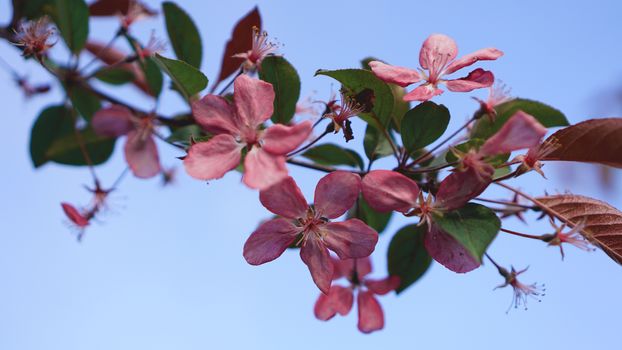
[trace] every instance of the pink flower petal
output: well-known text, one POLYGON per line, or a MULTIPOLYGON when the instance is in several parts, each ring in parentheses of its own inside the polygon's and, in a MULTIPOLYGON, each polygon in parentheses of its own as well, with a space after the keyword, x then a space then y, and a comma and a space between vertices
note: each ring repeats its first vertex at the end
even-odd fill
POLYGON ((227 100, 220 96, 214 95, 206 95, 203 98, 192 103, 192 113, 196 122, 205 130, 213 134, 220 134, 224 133, 234 135, 239 134, 239 130, 242 122, 238 120, 233 107, 227 100))
POLYGON ((314 314, 317 319, 326 321, 334 317, 337 313, 343 316, 347 315, 351 310, 353 303, 353 294, 351 289, 337 285, 332 285, 328 294, 321 293, 314 307, 314 314))
POLYGON ((350 280, 352 275, 355 271, 359 280, 362 279, 372 271, 371 260, 368 256, 367 258, 349 259, 332 259, 335 269, 333 280, 344 277, 350 280))
POLYGON ((382 329, 384 326, 384 316, 383 311, 379 303, 371 291, 360 291, 357 296, 358 310, 358 329, 364 333, 370 333, 374 331, 382 329))
POLYGON ((252 129, 256 129, 259 125, 271 117, 273 113, 273 105, 275 94, 272 85, 258 79, 253 79, 246 75, 242 75, 234 80, 234 103, 237 115, 241 122, 247 125, 252 129))
POLYGON ((158 152, 156 144, 151 134, 145 137, 139 131, 135 130, 128 133, 124 149, 126 161, 135 176, 141 178, 149 178, 158 175, 161 171, 158 152))
POLYGON ((435 96, 442 94, 443 90, 439 89, 434 86, 430 84, 424 84, 419 86, 410 92, 406 94, 403 98, 404 101, 425 101, 429 100, 435 96))
POLYGON ((420 191, 417 183, 404 175, 397 172, 386 170, 373 170, 363 177, 362 184, 362 190, 363 196, 369 205, 375 210, 382 212, 397 211, 405 213, 416 206, 418 196, 420 191))
POLYGON ((491 71, 487 71, 480 68, 472 71, 465 77, 453 80, 445 81, 446 86, 450 91, 459 92, 468 92, 479 88, 490 87, 494 82, 494 76, 491 71))
POLYGON ((331 284, 334 269, 328 250, 318 238, 311 236, 304 243, 300 250, 300 255, 302 260, 308 267, 314 282, 324 294, 328 294, 331 284))
POLYGON ((112 137, 116 137, 127 134, 135 128, 132 122, 133 113, 130 110, 123 106, 117 105, 113 105, 106 108, 102 108, 95 113, 91 122, 93 129, 98 135, 112 137))
POLYGON ((194 178, 202 180, 208 180, 221 178, 229 171, 237 167, 240 162, 243 145, 237 142, 232 135, 225 134, 215 135, 210 141, 193 144, 188 151, 188 155, 184 159, 184 166, 188 174, 194 178))
POLYGON ((481 60, 495 60, 503 55, 502 51, 495 48, 485 48, 464 56, 456 60, 449 65, 446 70, 446 74, 450 74, 460 69, 471 65, 481 60))
POLYGON ((263 190, 281 181, 289 175, 285 163, 285 157, 273 155, 258 147, 253 147, 247 154, 244 163, 245 170, 244 171, 243 181, 248 187, 263 190))
POLYGON ((424 238, 424 246, 432 258, 450 270, 459 273, 465 273, 473 270, 480 266, 479 262, 469 254, 467 250, 450 235, 433 225, 432 225, 424 238))
POLYGON ((81 228, 85 227, 89 225, 89 220, 85 217, 72 205, 68 203, 64 202, 61 205, 61 206, 65 214, 71 222, 72 222, 77 226, 81 228))
POLYGON ((421 76, 416 70, 408 68, 396 66, 389 65, 379 61, 372 61, 368 63, 372 70, 372 71, 377 77, 385 82, 390 83, 396 84, 400 86, 405 87, 413 83, 417 82, 421 80, 421 76))
POLYGON ((342 215, 353 206, 359 194, 361 186, 361 180, 359 175, 345 171, 335 171, 321 178, 315 189, 314 203, 316 210, 324 217, 331 219, 337 218, 342 215))
POLYGON ((336 253, 341 259, 362 258, 368 257, 374 250, 378 239, 378 233, 359 219, 350 219, 343 222, 330 222, 322 226, 322 232, 325 233, 323 238, 326 246, 336 253))
POLYGON ((263 206, 273 213, 284 217, 294 219, 304 217, 309 207, 301 191, 292 177, 287 177, 280 182, 261 191, 260 192, 260 200, 263 206))
POLYGON ((243 255, 247 262, 252 265, 260 265, 278 258, 295 240, 300 230, 287 219, 277 218, 263 223, 251 234, 245 243, 243 251, 243 255))
POLYGON ((470 168, 464 171, 456 171, 446 177, 440 184, 436 196, 436 200, 434 206, 439 209, 452 210, 462 207, 469 201, 483 192, 491 182, 493 171, 492 167, 487 167, 480 170, 487 172, 484 174, 478 173, 476 169, 470 168))
POLYGON ((547 132, 547 129, 543 126, 532 116, 522 111, 518 111, 511 117, 507 121, 498 132, 488 139, 480 149, 479 154, 484 157, 499 154, 509 153, 516 150, 534 147, 539 144, 541 140, 547 132))
POLYGON ((262 139, 264 143, 263 148, 270 153, 278 155, 285 155, 299 147, 309 136, 312 130, 312 124, 309 120, 304 122, 290 126, 279 124, 274 125, 266 129, 262 139))
POLYGON ((431 34, 424 42, 420 51, 419 61, 422 68, 431 70, 432 71, 440 71, 447 64, 453 60, 457 56, 458 50, 456 43, 452 38, 442 34, 431 34))
POLYGON ((394 290, 399 287, 400 283, 400 278, 397 276, 390 276, 386 278, 381 280, 365 280, 364 283, 367 288, 375 294, 380 295, 384 295, 394 290))

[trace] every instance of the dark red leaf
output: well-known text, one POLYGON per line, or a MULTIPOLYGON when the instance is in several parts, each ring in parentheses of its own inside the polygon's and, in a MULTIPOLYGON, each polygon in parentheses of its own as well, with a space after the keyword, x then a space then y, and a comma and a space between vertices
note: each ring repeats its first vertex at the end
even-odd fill
POLYGON ((89 5, 89 11, 91 16, 114 16, 120 14, 126 15, 128 11, 130 3, 130 0, 97 0, 89 5))
POLYGON ((622 212, 608 204, 598 200, 583 196, 570 194, 564 195, 556 195, 538 198, 539 205, 546 212, 573 227, 583 222, 585 226, 581 233, 586 239, 603 250, 615 261, 619 264, 622 264, 622 212))
POLYGON ((554 160, 599 163, 622 169, 622 118, 607 118, 605 119, 591 119, 559 130, 549 137, 545 142, 557 142, 560 146, 547 155, 542 158, 542 160, 554 160))
POLYGON ((252 48, 253 32, 253 27, 261 28, 261 17, 258 8, 256 7, 237 22, 233 30, 232 35, 225 47, 220 72, 217 80, 212 89, 212 92, 218 84, 232 74, 239 68, 243 61, 243 58, 234 58, 232 56, 238 53, 244 53, 252 48))

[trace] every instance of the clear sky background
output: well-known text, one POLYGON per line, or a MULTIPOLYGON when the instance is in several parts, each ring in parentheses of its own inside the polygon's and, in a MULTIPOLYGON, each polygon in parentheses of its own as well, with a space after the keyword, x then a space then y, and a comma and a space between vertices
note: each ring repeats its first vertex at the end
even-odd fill
MULTIPOLYGON (((622 281, 621 269, 602 252, 585 253, 569 246, 564 263, 557 250, 536 242, 500 234, 489 251, 501 264, 531 267, 522 277, 524 281, 546 283, 547 290, 542 302, 505 314, 511 299, 511 289, 491 290, 503 280, 490 265, 464 275, 456 275, 436 263, 418 283, 398 297, 392 294, 381 298, 386 318, 385 330, 367 336, 356 330, 356 311, 325 323, 315 319, 311 311, 319 292, 295 251, 288 252, 276 261, 256 268, 245 263, 241 246, 260 221, 270 215, 259 203, 257 193, 244 187, 237 172, 206 185, 179 172, 178 183, 162 189, 157 179, 142 182, 128 176, 111 202, 113 210, 89 229, 82 244, 78 244, 65 225, 59 202, 85 203, 89 197, 81 186, 89 182, 88 170, 50 164, 34 171, 28 155, 28 136, 35 117, 44 106, 62 101, 58 92, 26 101, 10 82, 9 74, 0 70, 3 135, 0 139, 2 207, 0 213, 0 350, 63 349, 281 349, 354 348, 523 349, 527 347, 556 349, 619 348, 622 281)), ((620 87, 622 50, 619 1, 259 1, 265 28, 284 45, 280 51, 296 66, 303 81, 302 94, 325 98, 339 86, 327 77, 312 77, 316 69, 358 67, 360 59, 372 55, 394 64, 417 67, 420 44, 430 33, 445 33, 456 39, 462 55, 490 45, 505 51, 505 57, 483 65, 512 88, 512 95, 540 100, 562 110, 571 122, 619 114, 604 98, 620 87)), ((203 71, 214 81, 225 42, 235 21, 255 5, 250 1, 178 1, 193 16, 201 31, 204 47, 203 71)), ((604 199, 621 208, 620 188, 603 188, 592 166, 571 167, 550 163, 546 165, 547 181, 532 173, 513 183, 536 195, 567 191, 604 199)), ((468 96, 485 96, 485 90, 468 94, 446 94, 434 100, 451 108, 453 130, 478 107, 468 96)), ((391 234, 410 221, 395 217, 373 254, 376 278, 386 275, 386 251, 391 234)), ((46 75, 32 63, 25 65, 14 48, 2 41, 0 56, 36 81, 45 81, 46 75)), ((124 167, 120 141, 112 161, 96 170, 108 185, 124 167)), ((309 200, 320 175, 304 169, 291 169, 309 200)), ((152 29, 165 38, 161 18, 138 23, 132 31, 145 40, 152 29)), ((104 41, 113 34, 115 20, 95 20, 90 30, 104 41)), ((184 104, 170 92, 158 108, 164 114, 180 111, 184 104)), ((542 222, 526 228, 515 221, 506 221, 505 227, 533 233, 545 233, 549 228, 542 222)), ((163 164, 179 166, 179 152, 161 144, 163 164)), ((128 88, 122 96, 147 108, 152 105, 128 88)), ((0 0, 0 21, 5 24, 9 14, 9 0, 0 0)), ((363 124, 355 123, 355 136, 362 140, 363 124)), ((502 198, 508 193, 491 190, 487 197, 502 198)), ((340 134, 327 138, 332 142, 343 142, 340 134)), ((613 184, 621 184, 618 173, 613 184)))

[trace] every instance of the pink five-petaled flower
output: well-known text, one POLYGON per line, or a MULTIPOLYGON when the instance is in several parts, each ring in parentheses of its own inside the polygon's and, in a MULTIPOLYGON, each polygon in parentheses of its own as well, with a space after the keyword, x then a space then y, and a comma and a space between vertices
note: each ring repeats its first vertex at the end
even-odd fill
POLYGON ((323 293, 327 294, 330 288, 334 267, 330 260, 329 249, 336 253, 340 259, 363 258, 368 257, 373 251, 378 239, 377 232, 358 219, 349 219, 342 222, 330 222, 345 213, 355 202, 360 191, 361 181, 359 175, 344 171, 336 171, 325 176, 319 181, 315 190, 315 205, 308 205, 301 191, 292 178, 288 177, 277 184, 260 192, 260 201, 267 209, 282 217, 264 222, 250 236, 244 246, 244 257, 249 264, 258 265, 277 259, 293 242, 299 245, 301 258, 308 267, 314 282, 323 293))
POLYGON ((92 126, 96 133, 103 136, 116 137, 127 135, 127 139, 124 148, 126 162, 135 176, 141 178, 149 178, 158 175, 161 169, 157 147, 152 135, 155 124, 155 118, 151 115, 141 117, 137 116, 124 106, 115 105, 100 109, 94 114, 92 121, 92 126))
MULTIPOLYGON (((490 182, 482 180, 480 176, 472 169, 467 170, 454 172, 446 177, 440 184, 434 200, 430 194, 425 201, 416 182, 397 172, 386 170, 374 170, 367 174, 362 180, 362 192, 365 199, 372 208, 380 212, 397 211, 407 216, 419 216, 421 224, 426 223, 428 230, 424 238, 424 246, 432 258, 454 272, 465 273, 477 268, 480 264, 457 240, 434 224, 433 213, 440 213, 457 209, 463 206, 470 200, 484 191, 490 182)), ((493 173, 488 173, 488 179, 493 173)))
POLYGON ((307 139, 312 130, 312 126, 309 120, 292 126, 277 124, 261 130, 261 125, 273 115, 273 103, 275 95, 271 84, 242 75, 234 80, 234 101, 231 105, 227 100, 220 96, 210 94, 193 103, 192 108, 196 122, 205 130, 215 135, 209 141, 192 144, 183 162, 188 175, 198 179, 207 180, 222 178, 226 173, 239 165, 243 148, 248 150, 244 163, 244 183, 251 188, 264 189, 287 177, 286 159, 285 155, 295 149, 307 139))
POLYGON ((384 313, 375 295, 384 295, 400 286, 400 278, 396 276, 391 276, 381 280, 375 280, 367 278, 372 269, 370 258, 350 259, 342 260, 332 259, 335 270, 333 277, 334 281, 344 276, 351 285, 347 287, 332 285, 328 294, 321 294, 315 303, 314 311, 315 317, 326 322, 337 314, 344 316, 349 313, 353 305, 354 291, 357 291, 358 317, 358 329, 365 334, 384 328, 384 313))
POLYGON ((344 92, 341 92, 341 105, 330 104, 330 102, 326 104, 327 110, 331 110, 323 116, 329 118, 333 121, 334 133, 337 133, 341 130, 343 130, 344 137, 347 142, 353 139, 353 133, 350 125, 351 123, 348 119, 361 113, 364 111, 365 107, 358 103, 355 98, 347 96, 344 92))
POLYGON ((544 178, 547 179, 542 169, 542 165, 541 160, 560 147, 561 145, 556 138, 549 138, 542 143, 534 146, 528 150, 527 154, 519 155, 514 158, 513 162, 519 162, 521 163, 516 172, 516 177, 529 171, 534 170, 544 178))
POLYGON ((278 45, 268 41, 268 35, 266 31, 261 31, 256 25, 253 29, 253 36, 252 47, 249 51, 242 53, 238 53, 232 56, 238 58, 243 58, 242 69, 248 72, 260 69, 261 63, 264 58, 275 51, 278 45))
POLYGON ((530 297, 540 302, 539 297, 544 296, 545 288, 544 290, 544 285, 540 285, 535 283, 527 285, 520 282, 517 277, 521 274, 525 272, 528 268, 518 271, 512 266, 510 271, 502 267, 497 266, 499 273, 505 278, 505 282, 493 289, 503 288, 509 286, 511 286, 513 290, 513 295, 512 302, 506 312, 507 314, 512 307, 517 308, 522 305, 527 311, 527 302, 530 297))
POLYGON ((425 101, 443 93, 438 84, 445 84, 450 91, 461 92, 467 92, 477 89, 491 86, 494 81, 494 76, 491 71, 486 71, 480 68, 471 71, 466 77, 448 80, 443 77, 482 60, 495 60, 503 55, 503 51, 493 48, 482 49, 455 60, 458 51, 457 46, 453 39, 443 34, 432 34, 425 40, 420 51, 419 60, 422 69, 416 70, 408 68, 388 65, 379 61, 371 61, 369 64, 374 74, 383 81, 404 87, 420 81, 425 82, 404 96, 404 101, 425 101))
POLYGON ((521 149, 530 148, 538 145, 547 131, 534 117, 524 112, 519 110, 507 120, 499 130, 487 140, 477 151, 471 150, 466 153, 453 149, 454 154, 461 160, 461 168, 469 168, 473 169, 483 178, 487 177, 490 172, 494 170, 485 160, 490 157, 511 152, 521 149))
POLYGON ((495 120, 496 116, 496 112, 495 107, 503 103, 508 102, 511 98, 509 92, 505 85, 497 82, 488 88, 489 92, 487 99, 485 101, 475 97, 473 97, 480 105, 480 113, 485 113, 488 117, 491 123, 495 120))

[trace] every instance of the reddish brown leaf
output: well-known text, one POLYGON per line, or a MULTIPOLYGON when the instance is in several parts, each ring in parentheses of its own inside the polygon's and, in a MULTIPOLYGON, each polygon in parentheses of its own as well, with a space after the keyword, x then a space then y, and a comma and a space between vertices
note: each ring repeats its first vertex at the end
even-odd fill
POLYGON ((243 58, 234 58, 233 55, 246 52, 252 48, 253 32, 253 27, 261 28, 261 17, 258 8, 256 7, 237 22, 233 30, 232 35, 225 47, 220 72, 216 83, 212 86, 212 92, 218 84, 232 74, 239 68, 243 61, 243 58))
POLYGON ((611 258, 619 264, 622 264, 622 212, 604 202, 584 196, 568 194, 566 195, 558 195, 536 198, 543 210, 572 226, 585 221, 585 227, 581 233, 587 240, 604 250, 611 258))
POLYGON ((151 95, 145 76, 142 70, 138 67, 136 63, 129 63, 117 64, 122 60, 126 59, 128 55, 117 49, 112 47, 108 47, 104 44, 92 41, 88 41, 85 45, 85 49, 107 65, 119 64, 115 67, 120 68, 132 73, 135 78, 133 84, 146 94, 151 95))
POLYGON ((604 119, 591 119, 559 130, 549 137, 547 141, 557 141, 561 146, 542 158, 544 160, 555 160, 585 162, 605 164, 613 167, 622 168, 622 118, 608 118, 604 119))
POLYGON ((91 16, 114 16, 120 14, 127 14, 130 4, 130 0, 97 0, 89 5, 89 11, 91 16))

